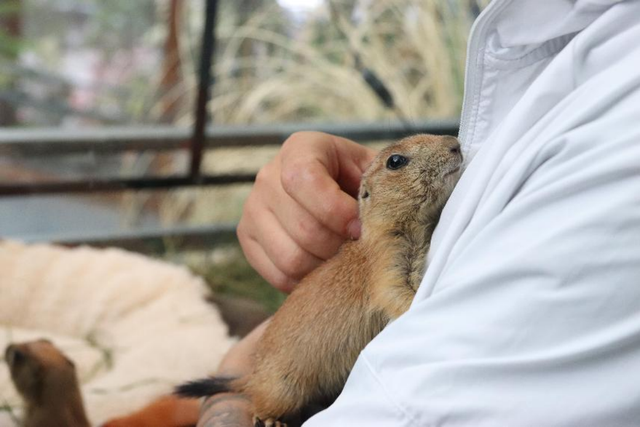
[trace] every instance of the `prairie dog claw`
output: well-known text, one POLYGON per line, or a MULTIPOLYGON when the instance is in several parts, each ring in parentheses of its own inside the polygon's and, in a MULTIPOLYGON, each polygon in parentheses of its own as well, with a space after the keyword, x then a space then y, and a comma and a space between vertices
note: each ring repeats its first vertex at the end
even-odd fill
POLYGON ((263 421, 258 417, 254 415, 253 420, 254 427, 287 427, 287 424, 273 418, 269 418, 263 421))

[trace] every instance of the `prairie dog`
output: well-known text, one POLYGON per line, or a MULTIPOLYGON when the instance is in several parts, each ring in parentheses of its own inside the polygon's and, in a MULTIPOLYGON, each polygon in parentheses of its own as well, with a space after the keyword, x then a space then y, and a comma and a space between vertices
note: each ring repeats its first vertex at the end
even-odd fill
POLYGON ((210 378, 186 384, 176 389, 179 395, 201 397, 227 391, 245 393, 251 400, 257 425, 276 426, 311 403, 330 404, 341 391, 360 352, 387 324, 408 309, 422 278, 431 236, 445 204, 460 176, 462 157, 457 139, 449 136, 418 135, 404 139, 382 150, 362 177, 359 193, 359 204, 362 232, 360 240, 344 242, 337 254, 303 279, 274 316, 257 347, 253 372, 242 378, 210 378))
POLYGON ((90 425, 85 413, 74 364, 48 340, 39 340, 25 343, 9 345, 6 350, 5 357, 10 370, 12 380, 26 404, 26 412, 24 422, 24 427, 89 427, 90 425))

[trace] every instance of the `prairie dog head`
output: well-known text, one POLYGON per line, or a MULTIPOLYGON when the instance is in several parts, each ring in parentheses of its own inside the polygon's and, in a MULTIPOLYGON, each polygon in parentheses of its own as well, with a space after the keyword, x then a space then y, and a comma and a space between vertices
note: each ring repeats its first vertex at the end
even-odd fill
POLYGON ((404 139, 383 149, 374 160, 363 176, 359 193, 360 216, 363 226, 363 237, 373 230, 383 232, 415 224, 437 221, 440 212, 451 193, 460 176, 463 159, 458 140, 451 136, 415 135, 404 139))
POLYGON ((72 361, 68 358, 49 341, 44 339, 25 343, 8 345, 5 352, 5 359, 9 367, 12 379, 18 391, 28 403, 41 403, 46 393, 60 393, 77 388, 77 381, 75 367, 72 361))

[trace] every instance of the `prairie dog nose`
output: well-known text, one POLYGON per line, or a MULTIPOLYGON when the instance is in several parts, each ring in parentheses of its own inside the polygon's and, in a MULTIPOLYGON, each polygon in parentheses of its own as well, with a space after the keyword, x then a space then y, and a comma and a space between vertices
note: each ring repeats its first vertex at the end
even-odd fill
POLYGON ((452 136, 446 136, 444 139, 445 145, 449 150, 449 152, 455 155, 462 157, 460 144, 457 138, 456 138, 452 136))
POLYGON ((5 355, 5 360, 9 367, 13 366, 15 362, 22 358, 23 354, 22 353, 16 345, 10 345, 6 348, 5 355))
POLYGON ((457 138, 450 136, 446 136, 445 139, 446 144, 452 153, 456 153, 460 152, 460 144, 457 138))

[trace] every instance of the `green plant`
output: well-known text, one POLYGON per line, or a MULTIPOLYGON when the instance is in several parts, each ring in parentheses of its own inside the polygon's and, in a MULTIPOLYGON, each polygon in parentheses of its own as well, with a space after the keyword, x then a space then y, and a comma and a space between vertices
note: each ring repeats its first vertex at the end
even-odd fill
POLYGON ((285 295, 273 288, 252 269, 246 260, 242 255, 238 246, 232 246, 227 249, 224 259, 217 262, 214 262, 203 268, 196 269, 196 271, 204 277, 214 293, 219 294, 236 296, 250 299, 261 303, 268 311, 273 312, 281 305, 285 298, 285 295))
POLYGON ((21 10, 20 3, 16 0, 5 0, 0 6, 0 57, 4 57, 6 59, 15 59, 18 55, 24 45, 24 43, 16 33, 15 35, 17 25, 19 18, 19 14, 21 10))

